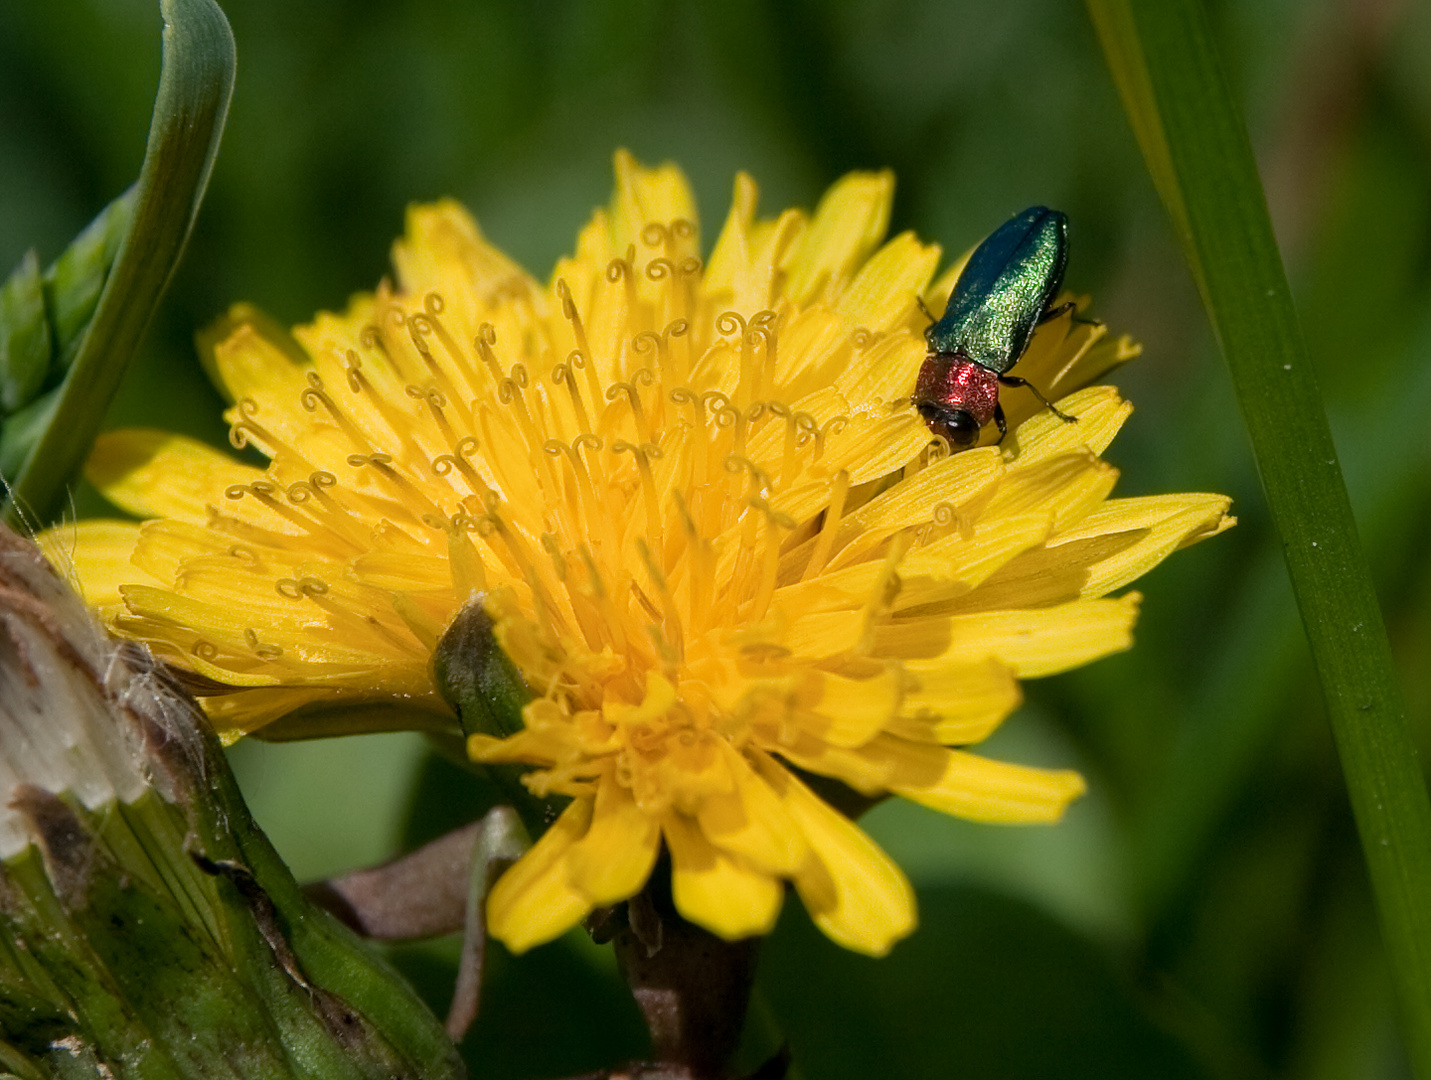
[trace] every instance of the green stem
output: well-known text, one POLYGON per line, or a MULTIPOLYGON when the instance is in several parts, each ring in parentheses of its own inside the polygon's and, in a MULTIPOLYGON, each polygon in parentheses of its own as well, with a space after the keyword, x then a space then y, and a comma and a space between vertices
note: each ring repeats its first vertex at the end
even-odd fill
POLYGON ((52 519, 63 502, 66 486, 87 455, 110 402, 138 346, 179 259, 207 185, 217 151, 233 87, 235 64, 234 40, 227 21, 215 0, 160 0, 164 18, 162 71, 131 223, 74 360, 47 416, 35 420, 42 433, 31 447, 12 484, 9 503, 2 508, 6 522, 15 525, 23 511, 42 523, 52 519))
POLYGON ((1144 157, 1183 245, 1220 346, 1229 364, 1271 515, 1281 537, 1288 571, 1320 678, 1372 884, 1401 1009, 1408 1052, 1418 1077, 1431 1080, 1431 805, 1406 719, 1386 631, 1357 533, 1319 392, 1304 346, 1244 123, 1219 65, 1211 29, 1199 0, 1086 0, 1144 157))

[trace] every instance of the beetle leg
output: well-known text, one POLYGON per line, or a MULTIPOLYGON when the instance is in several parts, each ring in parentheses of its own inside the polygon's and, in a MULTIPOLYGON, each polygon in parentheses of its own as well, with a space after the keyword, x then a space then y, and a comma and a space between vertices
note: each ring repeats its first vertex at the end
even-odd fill
POLYGON ((1076 309, 1076 303, 1070 300, 1058 306, 1045 310, 1039 320, 1039 323, 1048 322, 1076 309))
POLYGON ((999 438, 994 445, 1001 445, 1007 434, 1007 421, 1001 404, 996 404, 994 411, 994 419, 999 432, 999 438))
POLYGON ((1016 388, 1021 387, 1029 389, 1040 402, 1064 422, 1076 422, 1078 418, 1062 412, 1035 387, 1025 379, 1015 376, 1010 376, 999 374, 998 379, 1001 385, 1016 388))
POLYGON ((931 325, 937 322, 936 317, 929 310, 922 297, 916 294, 915 300, 919 309, 928 319, 931 325))
POLYGON ((1046 310, 1039 320, 1039 324, 1052 320, 1072 310, 1075 311, 1072 320, 1075 324, 1100 327, 1105 325, 1101 319, 1086 319, 1079 316, 1076 312, 1076 303, 1072 301, 1068 301, 1056 307, 1046 310))

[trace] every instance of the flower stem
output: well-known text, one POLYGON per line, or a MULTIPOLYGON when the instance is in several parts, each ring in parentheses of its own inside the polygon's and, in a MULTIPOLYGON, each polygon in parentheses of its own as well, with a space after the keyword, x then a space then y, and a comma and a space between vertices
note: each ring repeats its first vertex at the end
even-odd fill
POLYGON ((1386 631, 1360 544, 1318 388, 1305 350, 1244 123, 1222 72, 1206 15, 1198 0, 1087 0, 1091 14, 1138 142, 1182 244, 1232 376, 1271 514, 1282 540, 1288 571, 1324 693, 1367 864, 1400 1005, 1408 1053, 1418 1077, 1431 1078, 1431 806, 1410 733, 1386 631))
POLYGON ((652 1036, 652 1060, 648 1065, 667 1076, 706 1080, 728 1076, 725 1068, 737 1047, 753 987, 760 938, 726 941, 685 920, 676 911, 669 893, 669 871, 653 874, 645 889, 626 904, 625 925, 614 935, 617 960, 652 1036))

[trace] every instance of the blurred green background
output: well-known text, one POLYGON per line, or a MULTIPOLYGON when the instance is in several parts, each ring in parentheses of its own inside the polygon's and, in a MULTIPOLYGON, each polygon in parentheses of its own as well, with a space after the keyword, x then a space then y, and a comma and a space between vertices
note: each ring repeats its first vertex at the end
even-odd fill
MULTIPOLYGON (((189 250, 109 422, 174 428, 225 445, 220 402, 195 362, 191 334, 240 299, 294 323, 377 282, 408 202, 451 193, 473 208, 488 235, 542 277, 610 187, 612 149, 681 162, 695 184, 709 237, 723 217, 734 171, 746 168, 761 182, 764 211, 812 203, 846 169, 893 166, 899 179, 893 229, 912 228, 956 255, 1026 204, 1056 205, 1072 217, 1069 287, 1094 295, 1096 313, 1147 348, 1116 380, 1139 408, 1111 451, 1125 494, 1204 489, 1232 494, 1240 527, 1149 574, 1135 650, 1071 675, 1026 685, 1029 701, 988 746, 992 756, 1082 768, 1092 789, 1057 829, 1019 830, 966 825, 907 805, 884 804, 865 823, 917 883, 922 929, 882 962, 846 954, 820 937, 793 900, 766 951, 746 1055, 752 1063, 787 1038, 805 1078, 1038 1077, 1391 1078, 1405 1076, 1373 912, 1321 702, 1225 370, 1080 6, 1043 0, 662 3, 657 0, 229 1, 240 66, 225 142, 189 250)), ((1431 749, 1431 422, 1431 5, 1385 0, 1265 0, 1213 6, 1226 60, 1241 97, 1422 743, 1431 749)), ((138 174, 158 71, 160 24, 155 0, 0 0, 0 270, 34 245, 45 262, 138 174)), ((482 801, 460 771, 428 755, 416 736, 299 745, 242 744, 233 754, 256 815, 302 878, 377 860, 467 819, 482 801)), ((519 959, 497 957, 481 1019, 464 1046, 478 1077, 576 1074, 642 1052, 641 1027, 606 954, 575 935, 519 959)), ((453 980, 453 942, 397 950, 398 961, 442 1012, 453 980)), ((78 512, 102 513, 102 503, 80 489, 78 512)))

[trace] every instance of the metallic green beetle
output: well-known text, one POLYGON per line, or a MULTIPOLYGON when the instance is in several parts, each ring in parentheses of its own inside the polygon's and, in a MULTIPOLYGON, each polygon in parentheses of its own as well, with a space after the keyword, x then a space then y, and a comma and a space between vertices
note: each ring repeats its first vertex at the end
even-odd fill
POLYGON ((1067 218, 1062 212, 1034 206, 1013 217, 979 245, 960 274, 944 314, 925 331, 930 352, 918 373, 913 402, 933 433, 945 438, 954 449, 973 445, 982 427, 993 419, 1003 440, 1008 428, 998 396, 1000 386, 1027 386, 1053 413, 1069 423, 1077 419, 1057 410, 1042 394, 1023 379, 1004 374, 1022 358, 1039 323, 1068 309, 1049 307, 1061 288, 1067 260, 1067 218))

